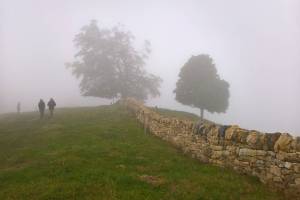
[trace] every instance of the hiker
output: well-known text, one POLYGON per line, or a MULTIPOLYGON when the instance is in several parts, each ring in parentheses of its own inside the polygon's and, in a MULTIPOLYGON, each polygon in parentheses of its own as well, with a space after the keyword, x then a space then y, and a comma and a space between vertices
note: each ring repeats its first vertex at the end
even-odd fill
POLYGON ((41 98, 38 104, 40 114, 40 118, 41 120, 44 116, 45 107, 45 103, 41 98))
POLYGON ((21 103, 19 101, 17 104, 17 113, 20 114, 21 110, 21 103))
POLYGON ((56 106, 56 102, 52 99, 54 98, 51 98, 48 103, 48 105, 47 103, 50 113, 50 117, 54 116, 53 115, 54 107, 56 106))

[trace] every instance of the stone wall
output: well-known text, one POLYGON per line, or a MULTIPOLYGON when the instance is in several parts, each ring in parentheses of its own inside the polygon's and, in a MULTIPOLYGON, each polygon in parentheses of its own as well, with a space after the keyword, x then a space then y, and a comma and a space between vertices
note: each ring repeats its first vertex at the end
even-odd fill
POLYGON ((136 117, 151 133, 171 143, 194 158, 206 163, 211 163, 219 166, 231 168, 241 173, 257 176, 262 182, 282 191, 289 195, 289 199, 300 199, 300 137, 294 138, 290 135, 285 133, 262 133, 252 130, 246 130, 236 126, 225 126, 208 123, 201 123, 173 118, 168 118, 160 115, 155 112, 134 99, 127 99, 122 102, 136 117))

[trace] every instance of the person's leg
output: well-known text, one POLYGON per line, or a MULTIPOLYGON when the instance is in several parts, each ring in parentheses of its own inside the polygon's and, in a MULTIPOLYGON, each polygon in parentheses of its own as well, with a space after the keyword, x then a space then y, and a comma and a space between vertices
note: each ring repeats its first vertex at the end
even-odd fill
POLYGON ((50 109, 50 117, 53 117, 53 109, 50 109))
POLYGON ((40 119, 44 118, 43 117, 43 110, 39 110, 40 114, 40 119))

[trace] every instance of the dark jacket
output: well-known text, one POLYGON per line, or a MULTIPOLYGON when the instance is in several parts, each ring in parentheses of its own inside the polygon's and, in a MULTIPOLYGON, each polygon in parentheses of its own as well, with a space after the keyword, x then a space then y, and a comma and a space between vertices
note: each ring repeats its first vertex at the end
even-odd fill
POLYGON ((38 104, 39 110, 45 110, 45 102, 42 100, 40 100, 38 104))
POLYGON ((56 105, 56 102, 51 98, 48 103, 49 104, 47 104, 50 110, 53 110, 56 105))

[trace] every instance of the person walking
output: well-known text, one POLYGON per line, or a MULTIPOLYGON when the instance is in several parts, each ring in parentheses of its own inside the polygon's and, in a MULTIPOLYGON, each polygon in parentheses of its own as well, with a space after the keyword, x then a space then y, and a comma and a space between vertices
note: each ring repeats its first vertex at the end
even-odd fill
POLYGON ((21 110, 21 103, 19 101, 17 104, 17 113, 20 114, 21 110))
POLYGON ((50 113, 50 117, 53 117, 53 112, 56 105, 56 103, 53 98, 51 98, 48 103, 48 105, 47 103, 50 113))
POLYGON ((45 103, 41 98, 38 104, 40 114, 40 118, 41 120, 44 116, 45 107, 45 103))

